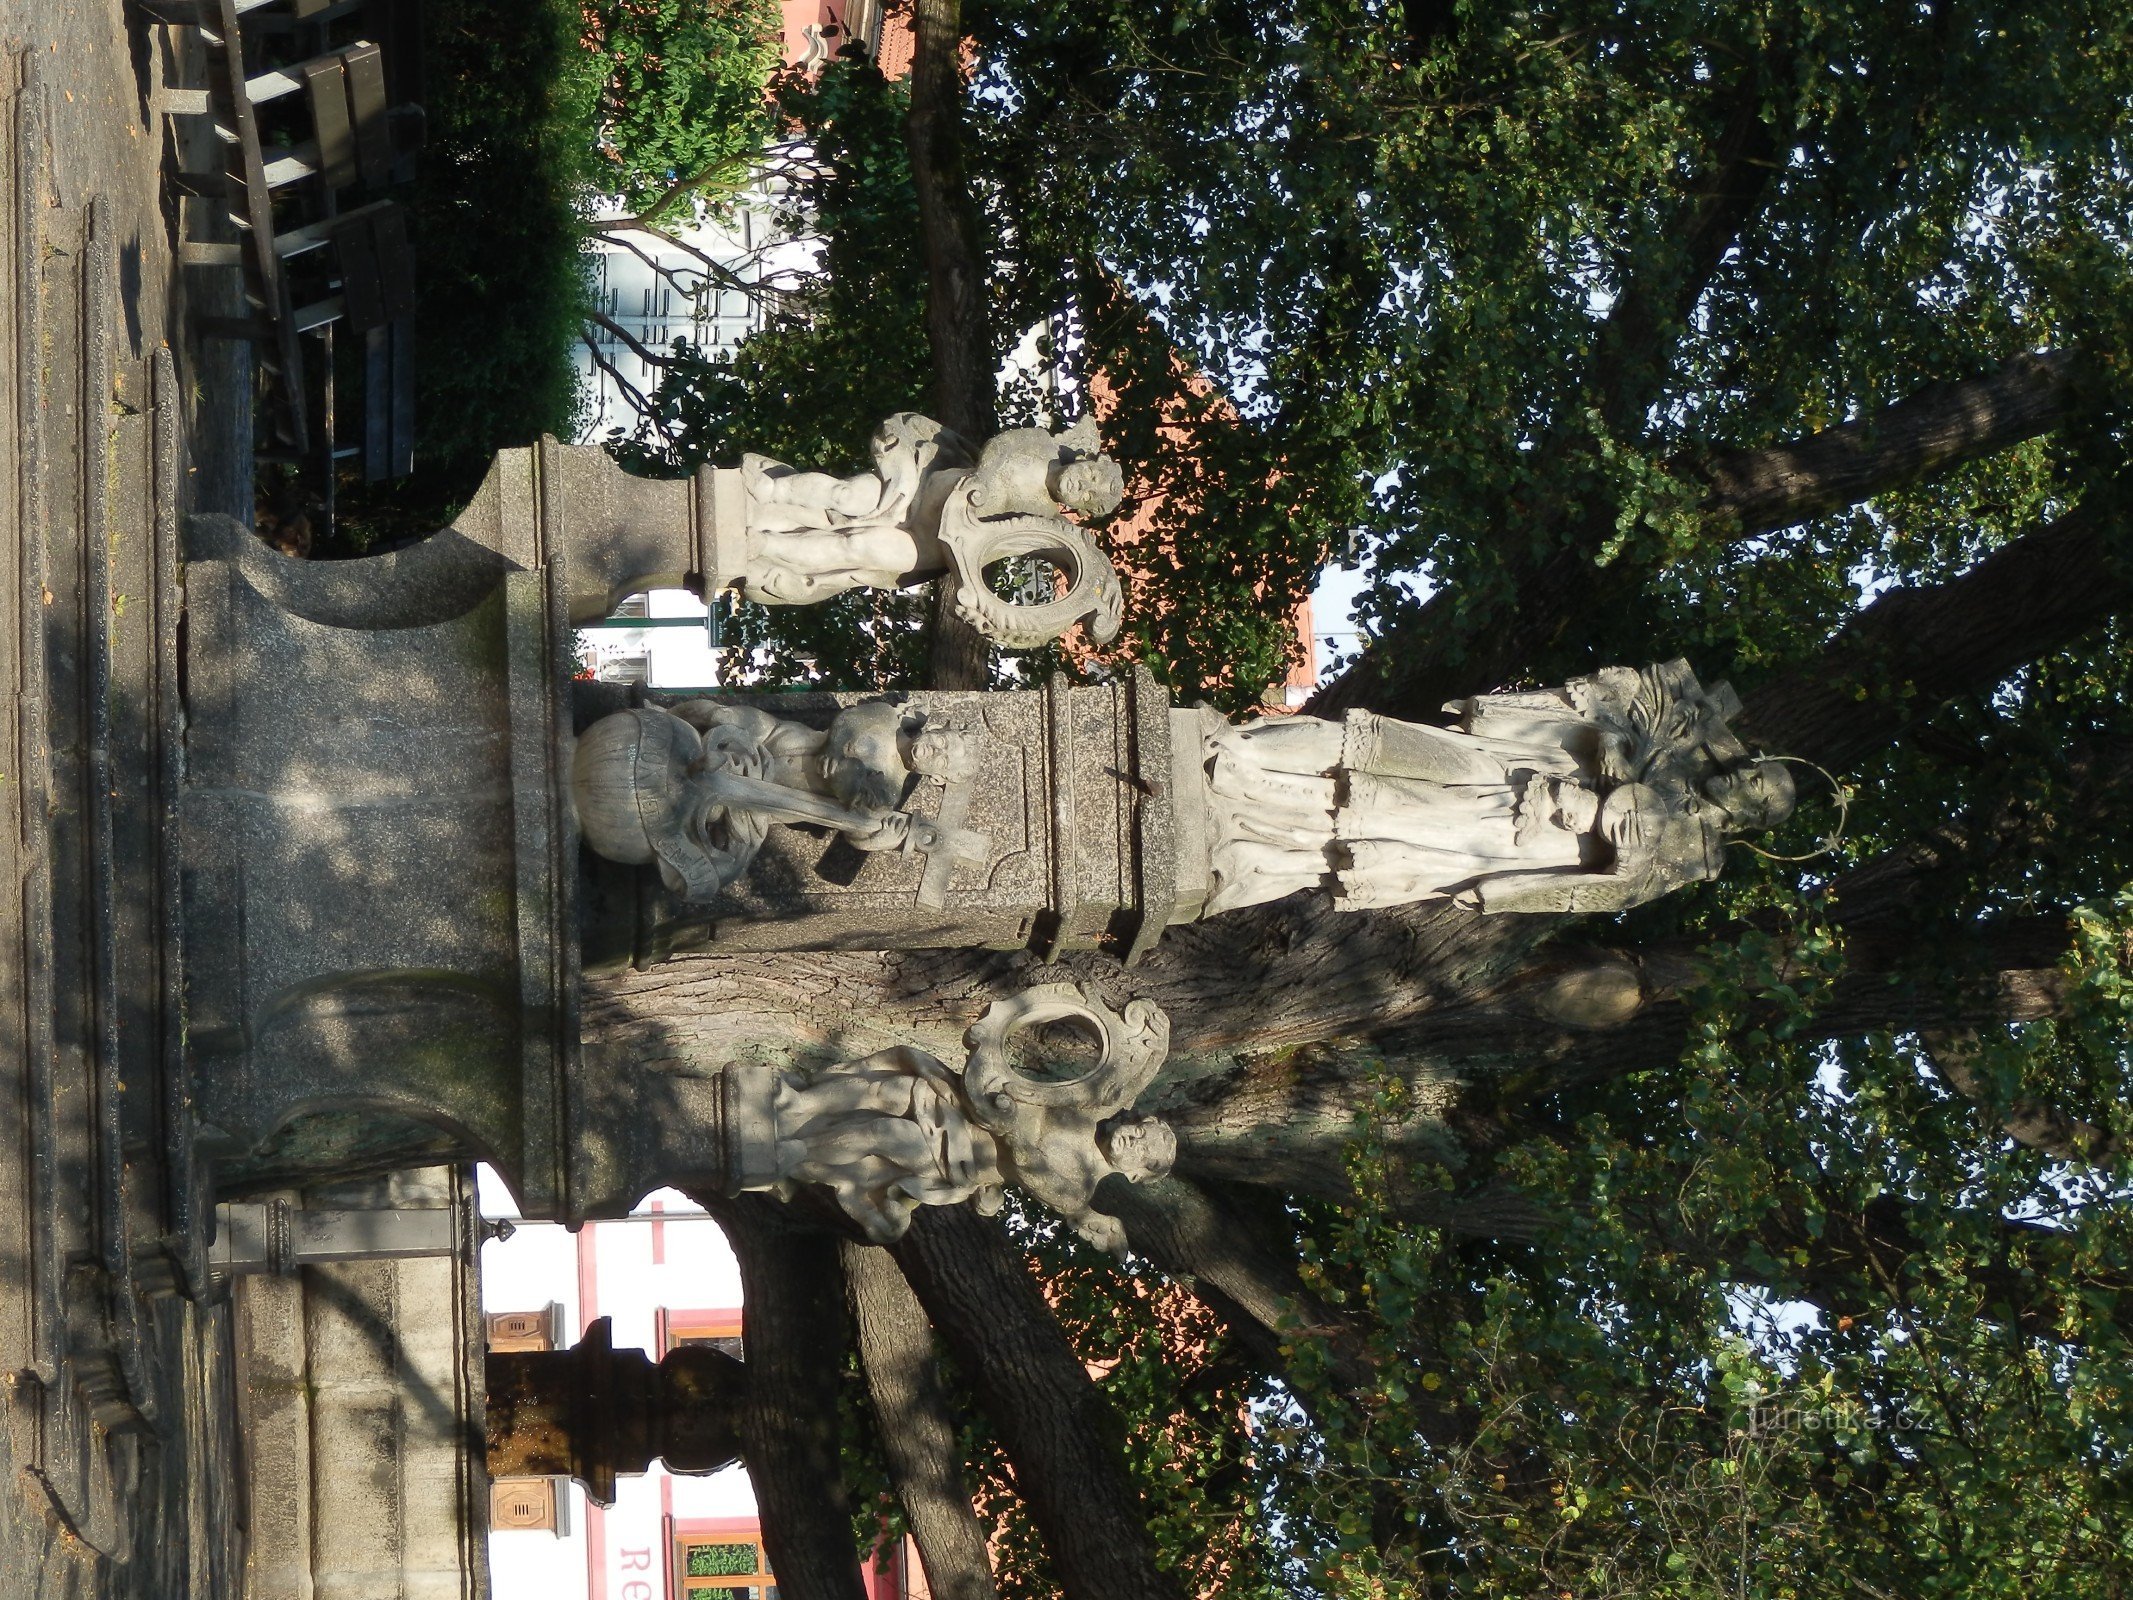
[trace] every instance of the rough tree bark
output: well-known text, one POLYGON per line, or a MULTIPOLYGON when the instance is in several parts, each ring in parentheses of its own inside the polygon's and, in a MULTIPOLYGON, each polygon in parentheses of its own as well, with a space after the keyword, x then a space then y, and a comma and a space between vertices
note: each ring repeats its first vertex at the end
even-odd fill
POLYGON ((1980 1065, 1982 1038, 1975 1027, 1929 1029, 1922 1037, 1929 1061, 1938 1075, 1995 1119, 2002 1130, 2019 1143, 2076 1166, 2109 1163, 2126 1153, 2127 1141, 2086 1120, 2072 1116, 2057 1106, 2020 1096, 2002 1102, 1980 1065))
POLYGON ((1933 384, 1883 409, 1790 443, 1683 458, 1668 464, 1685 481, 1710 485, 1701 507, 1707 515, 1734 520, 1741 538, 1790 526, 1923 479, 1962 462, 1979 459, 2055 429, 2067 416, 2075 367, 2074 354, 2064 351, 2020 356, 1992 373, 1961 381, 1933 384))
POLYGON ((1357 1333, 1305 1288, 1292 1251, 1268 1247, 1247 1222, 1195 1184, 1176 1175, 1137 1185, 1113 1175, 1098 1190, 1098 1204, 1125 1223, 1133 1248, 1171 1277, 1186 1282, 1228 1325, 1232 1338, 1262 1371, 1280 1371, 1290 1363, 1283 1345, 1304 1340, 1323 1342, 1334 1379, 1347 1389, 1360 1389, 1370 1381, 1370 1366, 1357 1333))
POLYGON ((881 1247, 846 1240, 841 1250, 862 1367, 894 1486, 918 1547, 930 1593, 939 1600, 996 1600, 984 1531, 975 1515, 963 1479, 959 1437, 936 1371, 932 1333, 924 1312, 893 1257, 881 1247))
POLYGON ((837 1389, 846 1347, 844 1296, 835 1237, 796 1226, 784 1207, 762 1196, 698 1196, 723 1229, 741 1266, 749 1398, 739 1418, 743 1455, 762 1517, 766 1550, 781 1593, 790 1600, 864 1600, 849 1498, 841 1470, 837 1389))
POLYGON ((1181 1600, 1180 1591, 1157 1566, 1139 1497, 1125 1475, 1116 1417, 1071 1348, 1020 1256, 997 1226, 965 1206, 923 1208, 894 1252, 912 1286, 974 1385, 1013 1468, 1015 1485, 1041 1533, 1067 1600, 1181 1600))
POLYGON ((2024 663, 2073 643, 2133 602, 2133 565, 2112 547, 2124 510, 2086 502, 2048 525, 1996 550, 1963 574, 1940 585, 1892 590, 1854 615, 1808 668, 1750 694, 1738 729, 1770 750, 1803 753, 1838 771, 1899 737, 1959 693, 1989 690, 2024 663))

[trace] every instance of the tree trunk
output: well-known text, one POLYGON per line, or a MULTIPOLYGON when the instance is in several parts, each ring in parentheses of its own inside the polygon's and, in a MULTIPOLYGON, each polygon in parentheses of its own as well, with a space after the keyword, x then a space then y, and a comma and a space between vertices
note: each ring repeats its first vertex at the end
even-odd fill
POLYGON ((1262 1372, 1278 1372, 1290 1363, 1286 1346, 1305 1341, 1322 1342, 1335 1381, 1349 1391, 1361 1391, 1372 1380, 1371 1366, 1358 1335, 1303 1285, 1293 1248, 1263 1243, 1249 1223, 1194 1184, 1175 1175, 1136 1185, 1114 1174, 1100 1186, 1097 1204, 1125 1223, 1132 1247, 1170 1277, 1187 1283, 1229 1327, 1232 1339, 1262 1372))
POLYGON ((905 1274, 974 1386, 1014 1469, 1015 1484, 1043 1538, 1067 1600, 1182 1600, 1177 1587, 1157 1568, 1141 1502, 1123 1468, 1117 1419, 1071 1348, 1026 1267, 999 1227, 965 1206, 922 1208, 906 1237, 893 1248, 905 1274))
POLYGON ((894 1486, 916 1542, 931 1595, 937 1600, 996 1600, 985 1536, 963 1482, 959 1435, 937 1375, 931 1327, 894 1258, 881 1247, 846 1240, 841 1253, 852 1304, 862 1366, 894 1486))
POLYGON ((697 1196, 723 1228, 740 1264, 749 1398, 739 1417, 743 1454, 762 1519, 767 1556, 785 1600, 864 1600, 850 1504, 841 1469, 837 1385, 847 1351, 844 1298, 835 1237, 794 1227, 783 1207, 761 1196, 697 1196))
MULTIPOLYGON (((970 189, 961 148, 962 38, 959 0, 916 0, 914 53, 906 139, 928 267, 927 325, 934 373, 933 402, 938 420, 980 443, 997 431, 995 364, 986 292, 989 279, 982 226, 970 189)), ((931 616, 929 683, 939 689, 981 689, 990 679, 986 639, 954 613, 948 584, 937 582, 931 616)))

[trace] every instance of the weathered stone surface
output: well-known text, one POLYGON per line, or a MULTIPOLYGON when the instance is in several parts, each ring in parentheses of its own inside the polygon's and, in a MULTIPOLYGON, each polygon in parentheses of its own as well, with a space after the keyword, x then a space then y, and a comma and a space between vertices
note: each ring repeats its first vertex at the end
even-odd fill
POLYGON ((1175 1139, 1160 1121, 1123 1115, 1157 1072, 1167 1051, 1169 1021, 1153 1003, 1139 999, 1116 1011, 1091 987, 1048 983, 991 1005, 967 1031, 968 1060, 953 1070, 924 1050, 902 1045, 827 1067, 807 1078, 783 1073, 775 1085, 776 1168, 766 1179, 739 1171, 728 1176, 728 1189, 765 1189, 788 1197, 808 1183, 829 1187, 843 1211, 878 1245, 902 1238, 918 1205, 974 1203, 983 1215, 998 1211, 1008 1181, 1028 1189, 1098 1248, 1124 1253, 1123 1226, 1092 1204, 1098 1186, 1109 1175, 1142 1182, 1165 1174, 1175 1160, 1175 1139), (1025 1031, 1064 1022, 1088 1034, 1094 1062, 1070 1074, 1039 1078, 1016 1066, 1014 1040, 1025 1031))
POLYGON ((472 1600, 485 1593, 487 1485, 480 1454, 480 1319, 472 1250, 474 1231, 471 1186, 465 1174, 434 1167, 312 1196, 331 1214, 439 1215, 459 1237, 461 1248, 447 1256, 304 1267, 287 1276, 247 1276, 231 1296, 238 1315, 237 1363, 246 1439, 244 1495, 250 1511, 245 1600, 378 1600, 382 1597, 472 1600))
POLYGON ((624 473, 602 449, 544 440, 530 448, 505 451, 454 529, 524 570, 561 564, 572 573, 566 608, 576 622, 604 616, 626 595, 650 589, 690 587, 707 596, 731 589, 751 601, 772 605, 813 603, 858 587, 896 588, 943 577, 955 585, 958 612, 982 633, 1010 649, 1034 648, 1085 622, 1100 643, 1115 637, 1123 615, 1119 580, 1098 544, 1059 509, 1101 516, 1117 506, 1123 478, 1097 444, 1092 422, 1058 434, 1032 428, 1009 430, 978 448, 923 416, 903 412, 886 420, 874 436, 875 469, 845 480, 749 455, 739 468, 704 467, 688 482, 647 480, 624 473), (1041 559, 1065 575, 1064 593, 1033 605, 992 595, 985 569, 1013 558, 1041 559))
POLYGON ((570 1054, 569 825, 562 784, 560 599, 551 575, 516 572, 455 536, 372 562, 305 563, 272 552, 228 518, 191 523, 187 586, 192 724, 183 812, 192 1057, 203 1088, 200 1111, 226 1187, 389 1169, 476 1151, 500 1162, 539 1208, 563 1182, 553 1123, 570 1054))
POLYGON ((1440 728, 1352 711, 1339 723, 1303 716, 1267 718, 1236 728, 1209 714, 1194 729, 1201 758, 1195 770, 1179 769, 1180 809, 1204 814, 1210 875, 1203 914, 1264 903, 1303 890, 1324 890, 1340 908, 1365 908, 1447 897, 1478 911, 1597 912, 1625 910, 1721 870, 1725 838, 1774 826, 1790 813, 1794 786, 1781 763, 1753 758, 1725 724, 1739 704, 1726 684, 1706 691, 1678 659, 1637 670, 1614 666, 1556 689, 1478 696, 1448 705, 1458 725, 1440 728))
MULTIPOLYGON (((648 965, 679 949, 715 946, 743 949, 884 948, 944 945, 1057 951, 1105 946, 1136 957, 1171 919, 1178 881, 1167 787, 1172 779, 1168 696, 1143 670, 1108 684, 980 693, 916 691, 895 702, 959 730, 972 746, 971 775, 961 787, 918 781, 902 803, 910 814, 937 823, 951 798, 961 815, 950 820, 986 841, 982 860, 957 860, 944 871, 922 852, 856 852, 839 841, 788 826, 770 830, 746 873, 709 903, 692 903, 664 887, 653 873, 585 856, 584 949, 587 963, 648 965), (934 873, 943 906, 926 906, 928 875, 934 873)), ((714 697, 824 729, 846 707, 881 698, 854 694, 733 694, 714 697)), ((629 692, 611 684, 574 684, 578 724, 587 727, 630 703, 629 692)))

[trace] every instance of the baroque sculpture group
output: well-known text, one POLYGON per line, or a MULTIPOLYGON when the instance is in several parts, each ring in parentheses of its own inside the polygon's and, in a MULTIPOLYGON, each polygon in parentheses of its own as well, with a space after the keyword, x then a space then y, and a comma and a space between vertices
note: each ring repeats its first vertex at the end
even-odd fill
MULTIPOLYGON (((596 721, 578 736, 571 788, 585 843, 609 862, 657 870, 668 921, 716 942, 722 929, 784 917, 801 943, 835 917, 844 943, 871 916, 881 944, 1112 943, 1132 960, 1165 926, 1308 893, 1346 910, 1445 899, 1476 913, 1621 911, 1720 872, 1725 841, 1782 823, 1795 799, 1784 765, 1752 755, 1728 728, 1739 702, 1677 662, 1605 669, 1552 690, 1482 694, 1448 704, 1442 727, 1352 712, 1342 721, 1275 715, 1236 726, 1209 710, 1170 710, 1147 680, 1119 695, 1067 689, 829 699, 806 715, 777 715, 741 693, 627 708, 596 721), (1116 828, 1091 827, 1087 797, 1105 786, 1116 828)), ((1049 984, 993 1007, 972 1026, 960 1069, 904 1046, 800 1076, 747 1074, 740 1121, 772 1130, 728 1184, 789 1194, 800 1184, 824 1184, 871 1239, 895 1239, 919 1203, 997 1204, 1007 1181, 1045 1200, 1095 1245, 1123 1250, 1123 1231, 1092 1202, 1105 1175, 1141 1180, 1167 1172, 1176 1149, 1168 1128, 1129 1110, 1162 1061, 1169 1024, 1148 1001, 1115 1012, 1093 991, 1049 984), (1008 1042, 1019 1029, 1065 1021, 1101 1042, 1094 1068, 1068 1081, 1039 1080, 1014 1069, 1008 1042)), ((1121 601, 1109 564, 1063 510, 1098 516, 1118 504, 1121 478, 1086 423, 1062 435, 1019 429, 976 449, 929 419, 902 413, 876 431, 874 472, 843 480, 750 456, 741 470, 744 558, 715 581, 764 604, 806 603, 860 586, 895 587, 946 574, 965 618, 1005 646, 1032 647, 1085 620, 1099 641, 1117 633, 1121 601), (1066 572, 1065 594, 1043 605, 1015 605, 991 593, 984 569, 1021 554, 1042 556, 1066 572)))

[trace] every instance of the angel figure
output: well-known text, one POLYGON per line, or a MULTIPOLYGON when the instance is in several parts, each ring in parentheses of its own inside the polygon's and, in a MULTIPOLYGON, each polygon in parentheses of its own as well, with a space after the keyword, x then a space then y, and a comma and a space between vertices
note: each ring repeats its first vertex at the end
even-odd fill
POLYGON ((1098 1247, 1122 1253, 1127 1245, 1122 1223, 1092 1207, 1097 1186, 1113 1173, 1140 1183, 1168 1172, 1176 1157, 1176 1137, 1165 1123, 1130 1113, 1131 1102, 1151 1080, 1167 1049, 1168 1019, 1148 1001, 1132 1001, 1120 1014, 1087 989, 1045 984, 990 1006, 964 1036, 970 1052, 963 1069, 951 1069, 923 1050, 902 1045, 823 1069, 808 1080, 782 1073, 773 1101, 777 1180, 759 1185, 788 1198, 801 1183, 830 1187, 840 1206, 877 1244, 900 1238, 918 1205, 973 1202, 984 1215, 998 1210, 1005 1182, 1021 1184, 1098 1247), (1009 1062, 1007 1039, 1023 1028, 1064 1019, 1085 1025, 1102 1039, 1097 1065, 1078 1079, 1029 1079, 1009 1062))
POLYGON ((875 469, 846 478, 793 468, 762 455, 746 454, 741 465, 749 501, 747 570, 733 581, 746 599, 769 604, 808 604, 858 587, 901 588, 945 568, 937 537, 942 501, 976 462, 976 449, 954 431, 918 413, 893 414, 877 428, 869 444, 875 469))
POLYGON ((788 1074, 781 1078, 776 1100, 778 1194, 788 1199, 800 1183, 819 1183, 831 1188, 840 1206, 874 1242, 887 1244, 902 1236, 920 1204, 955 1204, 975 1196, 978 1209, 988 1215, 1000 1209, 1002 1179, 995 1137, 972 1121, 959 1076, 922 1049, 897 1046, 826 1069, 805 1083, 788 1074))

